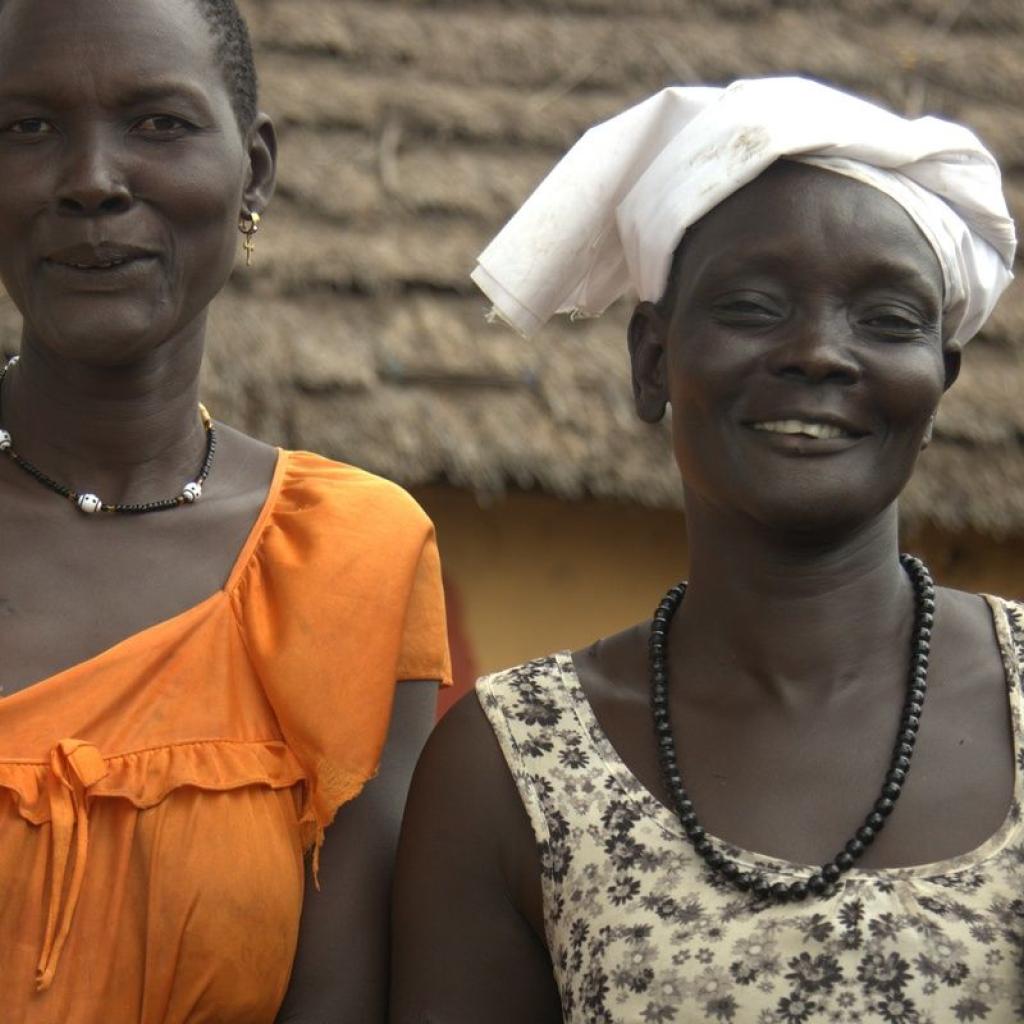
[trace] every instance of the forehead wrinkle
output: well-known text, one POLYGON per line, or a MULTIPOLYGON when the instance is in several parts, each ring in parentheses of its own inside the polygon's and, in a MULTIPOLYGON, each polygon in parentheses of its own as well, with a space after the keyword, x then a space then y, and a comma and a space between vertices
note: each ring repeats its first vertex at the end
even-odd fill
POLYGON ((847 279, 859 284, 876 278, 881 284, 912 287, 926 298, 937 297, 941 306, 944 294, 942 271, 938 256, 916 222, 896 200, 872 186, 816 167, 780 161, 752 182, 725 199, 688 230, 679 244, 677 287, 690 291, 710 273, 719 278, 737 272, 790 276, 795 267, 813 275, 816 265, 808 260, 807 240, 812 239, 816 247, 827 246, 819 255, 825 260, 832 258, 837 248, 826 240, 840 238, 847 279))
MULTIPOLYGON (((128 107, 180 97, 206 106, 206 95, 189 81, 173 78, 157 78, 143 82, 128 78, 108 84, 103 90, 93 89, 95 93, 106 92, 105 105, 116 108, 128 107)), ((73 89, 70 82, 60 82, 49 79, 42 89, 35 83, 22 84, 16 81, 8 85, 0 74, 0 101, 57 107, 61 109, 73 107, 81 102, 84 90, 80 86, 73 89)))
MULTIPOLYGON (((188 13, 185 18, 193 20, 198 31, 192 36, 174 16, 152 17, 153 9, 120 0, 98 0, 117 11, 115 29, 117 40, 126 44, 117 49, 116 68, 112 69, 109 49, 112 33, 97 33, 97 20, 90 4, 69 3, 63 0, 52 18, 42 19, 36 16, 38 8, 0 0, 0 23, 8 20, 14 23, 0 27, 0 74, 25 72, 38 74, 40 52, 45 49, 59 48, 62 58, 56 68, 48 68, 48 79, 56 71, 123 72, 127 75, 170 75, 205 62, 212 73, 219 74, 214 40, 204 19, 192 3, 182 2, 175 10, 188 13), (152 63, 154 54, 162 54, 167 67, 153 70, 152 63), (192 42, 200 40, 205 52, 198 58, 192 42)), ((27 0, 32 5, 42 5, 43 0, 27 0)))
POLYGON ((61 112, 94 108, 106 111, 124 111, 146 102, 181 97, 203 115, 213 118, 222 105, 229 110, 232 102, 215 59, 214 43, 199 15, 187 4, 201 34, 175 33, 173 22, 143 17, 141 10, 121 21, 118 39, 126 40, 111 59, 109 37, 87 30, 85 12, 70 4, 73 14, 60 27, 33 21, 30 31, 20 32, 18 18, 0 34, 0 100, 38 105, 61 112), (65 58, 40 65, 39 57, 43 53, 63 52, 65 58), (195 49, 197 39, 203 51, 195 49))
MULTIPOLYGON (((709 252, 699 266, 698 273, 712 272, 717 275, 726 276, 738 273, 764 274, 770 276, 788 274, 796 261, 788 252, 780 252, 778 248, 759 251, 748 246, 729 246, 722 250, 709 252)), ((890 249, 862 260, 857 253, 847 257, 850 276, 864 281, 908 285, 929 290, 933 283, 914 259, 903 260, 890 249)))
MULTIPOLYGON (((928 276, 921 271, 921 261, 925 260, 935 275, 941 294, 945 294, 944 277, 940 259, 928 237, 908 210, 891 195, 871 184, 825 168, 808 165, 789 163, 805 172, 809 173, 827 186, 811 192, 821 212, 820 216, 836 222, 842 211, 843 217, 836 233, 843 239, 855 238, 857 232, 846 230, 849 224, 856 227, 864 222, 869 223, 878 248, 884 251, 885 257, 877 259, 879 265, 898 255, 904 255, 903 269, 917 274, 921 281, 927 283, 928 276), (839 203, 829 203, 827 193, 834 189, 846 195, 853 209, 847 212, 839 203)), ((900 261, 893 260, 895 270, 899 273, 900 261)))

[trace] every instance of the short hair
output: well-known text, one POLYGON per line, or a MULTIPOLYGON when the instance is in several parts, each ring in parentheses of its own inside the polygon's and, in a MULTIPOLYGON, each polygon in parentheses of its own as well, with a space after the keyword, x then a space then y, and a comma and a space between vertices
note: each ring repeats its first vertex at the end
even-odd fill
POLYGON ((247 24, 237 5, 236 0, 193 0, 200 14, 208 24, 216 44, 215 57, 230 95, 237 122, 244 135, 256 119, 258 108, 258 80, 250 35, 247 24))
MULTIPOLYGON (((194 5, 209 27, 216 45, 215 58, 230 96, 237 122, 244 135, 252 125, 258 112, 258 81, 250 34, 247 24, 237 5, 236 0, 193 0, 194 5)), ((0 11, 5 6, 6 0, 0 0, 0 11)))

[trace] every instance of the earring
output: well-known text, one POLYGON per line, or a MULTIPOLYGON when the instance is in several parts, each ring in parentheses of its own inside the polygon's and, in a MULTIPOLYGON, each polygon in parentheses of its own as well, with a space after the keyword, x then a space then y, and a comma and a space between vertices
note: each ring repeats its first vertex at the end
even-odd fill
POLYGON ((239 231, 246 237, 243 244, 246 254, 246 267, 252 267, 255 248, 255 235, 259 229, 261 221, 260 215, 254 211, 246 211, 241 216, 239 222, 239 231))

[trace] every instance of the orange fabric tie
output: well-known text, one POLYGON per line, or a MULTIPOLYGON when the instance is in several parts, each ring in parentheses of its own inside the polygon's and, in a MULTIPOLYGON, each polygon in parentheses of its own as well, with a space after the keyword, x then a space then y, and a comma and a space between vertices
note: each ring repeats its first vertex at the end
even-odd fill
POLYGON ((51 773, 47 780, 50 807, 52 847, 50 896, 43 947, 37 967, 36 988, 44 992, 52 983, 70 928, 81 890, 87 862, 88 836, 87 790, 107 774, 107 767, 96 746, 76 739, 64 739, 50 753, 51 773), (67 873, 73 842, 75 849, 71 879, 67 882, 67 873), (67 883, 66 899, 63 892, 67 883))

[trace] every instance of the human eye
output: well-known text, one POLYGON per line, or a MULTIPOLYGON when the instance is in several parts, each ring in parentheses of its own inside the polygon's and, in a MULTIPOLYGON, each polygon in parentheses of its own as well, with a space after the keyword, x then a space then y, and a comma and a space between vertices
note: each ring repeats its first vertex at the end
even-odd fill
POLYGON ((716 320, 722 323, 739 326, 765 326, 775 323, 782 315, 779 304, 770 297, 760 293, 735 293, 717 297, 712 304, 712 312, 716 320))
POLYGON ((864 327, 882 337, 892 340, 913 340, 928 336, 934 332, 936 325, 930 322, 928 318, 915 311, 901 307, 883 307, 865 311, 861 317, 861 322, 864 327))
POLYGON ((43 118, 31 117, 22 118, 4 125, 0 132, 13 136, 34 137, 52 134, 56 131, 55 127, 43 118))
POLYGON ((153 114, 139 120, 133 125, 133 131, 140 135, 159 139, 176 138, 196 130, 196 126, 185 118, 176 115, 166 114, 153 114))

